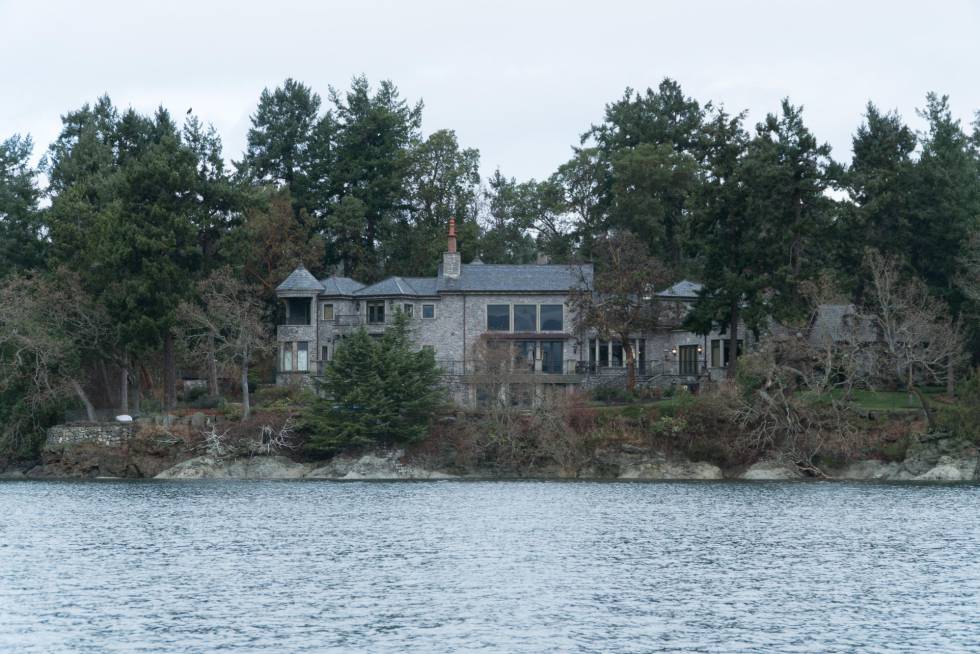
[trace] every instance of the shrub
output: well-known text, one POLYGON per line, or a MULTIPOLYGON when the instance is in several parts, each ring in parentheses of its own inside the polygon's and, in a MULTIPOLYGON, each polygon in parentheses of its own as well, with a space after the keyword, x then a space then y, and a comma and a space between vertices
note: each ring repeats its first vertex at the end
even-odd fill
POLYGON ((242 403, 225 403, 223 410, 223 414, 226 419, 235 421, 239 421, 243 418, 244 408, 242 403))
POLYGON ((954 404, 940 404, 936 402, 932 402, 935 424, 936 428, 959 438, 980 444, 980 369, 976 369, 970 376, 958 389, 959 396, 954 404))
POLYGON ((184 391, 184 401, 188 403, 192 403, 201 398, 207 396, 208 391, 207 387, 201 386, 194 386, 184 391))
POLYGON ((605 386, 600 386, 592 390, 591 395, 592 399, 597 402, 610 403, 626 403, 634 400, 634 396, 626 389, 618 386, 607 385, 605 386))
POLYGON ((279 386, 277 385, 266 385, 258 389, 254 394, 254 400, 257 407, 277 406, 295 404, 300 403, 303 395, 303 390, 300 386, 294 385, 279 386))
POLYGON ((224 400, 219 396, 212 396, 204 395, 196 398, 188 403, 191 408, 202 409, 216 409, 221 408, 224 404, 224 400))

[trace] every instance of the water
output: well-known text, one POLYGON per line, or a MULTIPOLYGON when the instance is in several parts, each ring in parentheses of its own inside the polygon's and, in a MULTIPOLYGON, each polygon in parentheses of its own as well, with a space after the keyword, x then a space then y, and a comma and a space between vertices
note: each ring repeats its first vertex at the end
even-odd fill
POLYGON ((504 652, 980 652, 980 486, 934 486, 816 483, 654 483, 458 482, 394 483, 244 482, 0 482, 0 652, 319 652, 323 651, 504 652))

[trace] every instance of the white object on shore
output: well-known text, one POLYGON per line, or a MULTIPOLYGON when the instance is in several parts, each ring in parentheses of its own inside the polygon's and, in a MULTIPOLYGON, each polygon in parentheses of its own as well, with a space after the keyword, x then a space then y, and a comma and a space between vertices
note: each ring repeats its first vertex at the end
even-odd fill
POLYGON ((124 422, 126 423, 133 422, 133 417, 127 414, 123 414, 121 415, 117 415, 114 419, 118 422, 124 422))

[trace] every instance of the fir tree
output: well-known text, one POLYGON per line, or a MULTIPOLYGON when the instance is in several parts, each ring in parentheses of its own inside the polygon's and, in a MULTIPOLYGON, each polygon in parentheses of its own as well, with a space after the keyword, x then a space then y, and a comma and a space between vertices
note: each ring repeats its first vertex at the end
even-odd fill
POLYGON ((414 350, 409 338, 409 318, 397 310, 395 316, 382 338, 374 339, 362 329, 345 339, 337 348, 317 387, 321 396, 311 403, 305 417, 306 428, 311 434, 310 447, 323 451, 334 451, 342 448, 418 441, 426 436, 429 423, 444 401, 444 389, 440 383, 441 375, 431 349, 414 350))

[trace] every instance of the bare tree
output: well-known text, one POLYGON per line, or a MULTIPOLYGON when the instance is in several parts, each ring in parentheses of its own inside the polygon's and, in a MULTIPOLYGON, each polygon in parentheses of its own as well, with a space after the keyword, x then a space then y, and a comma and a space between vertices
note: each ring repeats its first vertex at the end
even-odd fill
POLYGON ((26 380, 29 390, 26 399, 33 409, 47 402, 73 395, 83 404, 89 421, 96 421, 95 410, 83 386, 88 374, 88 365, 99 356, 100 347, 110 340, 111 322, 103 309, 86 295, 73 275, 59 272, 51 276, 11 277, 0 289, 0 388, 26 380))
POLYGON ((932 424, 931 412, 919 388, 920 383, 943 383, 964 360, 965 335, 961 325, 952 319, 943 303, 932 296, 921 281, 915 278, 903 279, 898 261, 870 250, 867 256, 872 282, 868 300, 864 310, 864 317, 874 325, 877 333, 877 341, 873 356, 879 378, 905 387, 920 400, 928 423, 932 424))
POLYGON ((837 299, 837 292, 826 278, 803 286, 802 291, 811 308, 809 318, 799 325, 792 326, 767 340, 759 352, 745 357, 740 376, 742 393, 735 395, 735 420, 741 429, 737 446, 751 454, 766 453, 786 460, 811 475, 826 476, 817 463, 821 454, 848 455, 854 450, 857 432, 852 420, 851 392, 855 386, 867 382, 868 359, 864 351, 867 339, 867 323, 854 311, 844 317, 843 322, 828 333, 814 334, 810 330, 823 306, 837 299))
POLYGON ((197 285, 199 302, 181 304, 181 314, 191 327, 187 335, 191 345, 200 351, 205 357, 210 355, 227 364, 236 365, 239 369, 242 388, 243 420, 250 416, 250 400, 248 390, 248 374, 250 363, 255 355, 272 347, 269 330, 262 320, 263 305, 255 289, 233 275, 229 269, 224 268, 216 271, 197 285))
POLYGON ((571 293, 579 330, 595 329, 600 338, 619 341, 622 346, 627 368, 627 386, 630 391, 635 390, 636 380, 635 353, 632 346, 631 336, 639 332, 653 330, 661 326, 665 320, 679 318, 679 308, 668 302, 658 300, 654 294, 669 283, 669 271, 663 263, 649 255, 646 245, 629 232, 619 232, 600 241, 596 247, 596 258, 600 266, 593 279, 588 279, 583 271, 580 275, 580 286, 571 293))

